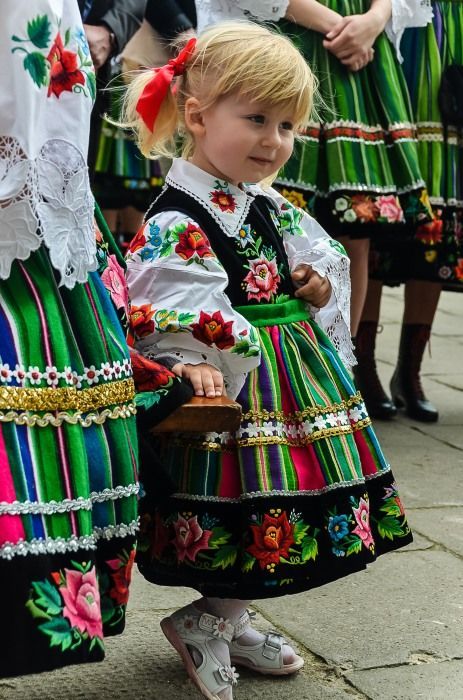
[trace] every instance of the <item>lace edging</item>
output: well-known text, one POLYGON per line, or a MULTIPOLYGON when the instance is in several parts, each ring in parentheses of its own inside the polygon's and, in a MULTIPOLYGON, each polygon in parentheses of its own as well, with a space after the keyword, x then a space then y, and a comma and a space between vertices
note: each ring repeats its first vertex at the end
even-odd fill
POLYGON ((319 274, 329 279, 337 304, 332 303, 315 314, 317 321, 328 336, 344 364, 349 368, 357 364, 352 343, 350 329, 350 289, 349 260, 344 256, 334 256, 325 251, 306 251, 302 251, 294 256, 293 267, 302 262, 309 264, 319 274))
POLYGON ((90 188, 87 165, 84 156, 73 144, 61 139, 52 139, 44 143, 36 158, 29 158, 16 138, 0 135, 0 239, 2 254, 0 258, 0 279, 8 279, 13 260, 25 260, 44 243, 48 249, 52 266, 61 274, 61 285, 71 288, 77 283, 85 283, 88 273, 97 269, 96 243, 93 219, 94 200, 90 188))

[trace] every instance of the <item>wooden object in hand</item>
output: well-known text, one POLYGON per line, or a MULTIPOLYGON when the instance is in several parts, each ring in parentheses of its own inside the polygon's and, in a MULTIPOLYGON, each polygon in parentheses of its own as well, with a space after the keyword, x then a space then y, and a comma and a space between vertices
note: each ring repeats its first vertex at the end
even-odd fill
POLYGON ((213 399, 194 396, 190 401, 182 405, 161 422, 152 428, 152 432, 156 434, 178 432, 193 432, 197 433, 233 431, 237 430, 240 424, 242 414, 240 405, 226 396, 217 397, 213 399))

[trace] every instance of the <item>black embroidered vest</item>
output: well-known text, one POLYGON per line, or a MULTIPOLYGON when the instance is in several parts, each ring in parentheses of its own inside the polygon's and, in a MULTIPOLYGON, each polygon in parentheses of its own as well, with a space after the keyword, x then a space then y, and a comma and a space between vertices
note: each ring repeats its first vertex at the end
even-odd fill
POLYGON ((208 238, 211 246, 228 275, 229 283, 225 291, 233 306, 263 303, 274 303, 294 298, 294 287, 291 280, 290 268, 281 233, 276 223, 277 209, 265 195, 257 195, 253 200, 239 236, 228 236, 204 206, 190 195, 168 185, 148 210, 146 220, 163 211, 179 211, 196 222, 208 238))

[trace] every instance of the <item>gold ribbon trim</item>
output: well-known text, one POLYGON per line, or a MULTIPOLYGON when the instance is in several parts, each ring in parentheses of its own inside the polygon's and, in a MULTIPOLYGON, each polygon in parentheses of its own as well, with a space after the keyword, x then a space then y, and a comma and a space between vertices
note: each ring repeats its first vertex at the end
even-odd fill
POLYGON ((6 423, 13 422, 17 425, 26 425, 29 427, 48 427, 46 426, 60 427, 65 423, 71 425, 79 425, 84 428, 89 427, 94 424, 98 425, 102 425, 109 419, 126 419, 136 415, 136 408, 135 404, 130 403, 123 406, 116 406, 112 409, 105 409, 100 412, 83 414, 79 411, 72 413, 58 412, 54 414, 46 413, 41 415, 29 413, 18 413, 14 411, 8 411, 6 414, 0 411, 0 423, 6 423))
POLYGON ((298 422, 303 420, 307 417, 315 417, 322 414, 335 413, 343 411, 347 411, 355 405, 359 405, 363 403, 363 399, 359 391, 347 400, 338 403, 321 406, 310 407, 293 413, 285 413, 282 411, 269 411, 265 410, 259 411, 249 411, 244 414, 242 420, 267 420, 274 419, 283 422, 298 422))
POLYGON ((135 393, 134 380, 130 378, 99 385, 84 389, 78 389, 74 387, 44 388, 0 387, 0 410, 35 411, 78 411, 82 413, 103 408, 107 406, 126 403, 133 400, 135 393))

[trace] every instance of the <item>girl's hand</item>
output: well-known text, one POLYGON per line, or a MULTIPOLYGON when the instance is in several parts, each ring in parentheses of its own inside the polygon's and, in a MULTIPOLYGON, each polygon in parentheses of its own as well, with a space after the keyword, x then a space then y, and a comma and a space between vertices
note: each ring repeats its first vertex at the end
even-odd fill
POLYGON ((383 31, 384 25, 382 19, 377 13, 371 11, 361 15, 353 15, 345 17, 327 34, 323 43, 324 47, 336 56, 345 66, 354 71, 359 70, 369 63, 374 57, 373 45, 378 35, 383 31))
POLYGON ((313 270, 311 266, 304 264, 297 267, 292 274, 292 279, 297 289, 294 296, 302 299, 317 308, 321 308, 327 304, 331 296, 331 285, 329 281, 326 277, 321 277, 318 273, 313 270))
POLYGON ((194 365, 190 364, 177 363, 172 369, 175 374, 188 380, 192 385, 196 396, 205 396, 208 398, 214 398, 224 394, 224 383, 222 374, 216 367, 203 363, 194 365))

